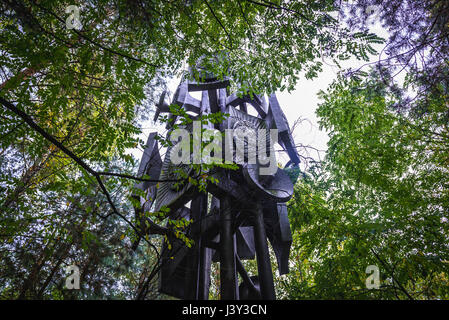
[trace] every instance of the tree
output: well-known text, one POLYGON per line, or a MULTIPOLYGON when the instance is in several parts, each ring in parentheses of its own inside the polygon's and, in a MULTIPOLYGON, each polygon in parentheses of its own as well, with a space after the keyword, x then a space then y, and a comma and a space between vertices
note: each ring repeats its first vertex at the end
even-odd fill
POLYGON ((367 30, 372 23, 379 23, 387 31, 389 36, 384 49, 380 52, 379 59, 356 70, 350 70, 349 74, 354 74, 374 64, 380 70, 382 80, 398 94, 402 94, 403 98, 395 107, 401 111, 424 107, 417 100, 425 101, 430 92, 436 93, 443 97, 448 95, 448 70, 447 53, 449 49, 449 5, 447 1, 441 0, 410 1, 360 0, 341 11, 349 27, 359 30, 367 30), (405 90, 395 81, 400 74, 407 79, 403 84, 416 86, 412 92, 405 90), (379 19, 371 19, 376 15, 379 19))
POLYGON ((295 228, 296 257, 294 261, 299 271, 292 274, 285 282, 288 298, 329 298, 352 299, 356 298, 409 299, 447 299, 449 256, 447 225, 449 220, 448 175, 449 134, 447 124, 447 108, 444 97, 435 97, 432 92, 427 95, 426 113, 417 115, 413 112, 399 113, 394 107, 401 98, 385 84, 377 71, 362 80, 341 77, 332 84, 327 92, 321 94, 323 102, 316 111, 320 118, 320 125, 330 133, 329 147, 321 172, 302 181, 296 186, 295 195, 290 204, 291 214, 295 228), (364 272, 369 265, 377 265, 381 273, 381 286, 379 290, 368 290, 364 284, 368 275, 364 272))
POLYGON ((306 177, 295 186, 295 196, 290 202, 290 214, 295 230, 293 263, 297 271, 280 280, 285 298, 391 299, 448 299, 448 266, 447 227, 449 210, 447 177, 448 167, 448 85, 447 81, 448 27, 447 1, 398 1, 362 0, 351 4, 343 3, 340 15, 352 29, 368 30, 374 13, 390 35, 378 60, 364 65, 360 68, 343 71, 326 92, 321 93, 322 102, 317 111, 321 125, 330 135, 329 147, 324 161, 307 172, 306 177), (380 268, 381 284, 379 290, 369 290, 364 283, 368 276, 365 271, 370 264, 380 268), (397 76, 402 73, 404 80, 397 76))

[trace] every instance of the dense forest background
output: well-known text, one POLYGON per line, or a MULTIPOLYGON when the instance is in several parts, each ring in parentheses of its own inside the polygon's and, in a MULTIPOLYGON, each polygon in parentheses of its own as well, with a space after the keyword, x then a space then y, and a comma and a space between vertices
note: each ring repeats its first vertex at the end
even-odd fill
MULTIPOLYGON (((144 142, 138 138, 168 80, 180 76, 186 65, 205 55, 226 51, 229 58, 224 65, 217 65, 215 72, 227 70, 234 81, 250 92, 269 93, 279 90, 293 90, 301 80, 319 77, 324 63, 339 65, 350 58, 365 61, 359 69, 342 69, 329 88, 321 93, 317 113, 321 128, 329 133, 328 149, 323 159, 308 162, 306 153, 301 154, 307 164, 288 204, 293 236, 290 275, 275 277, 277 297, 283 299, 449 299, 449 0, 360 0, 356 1, 212 0, 92 0, 88 1, 4 0, 0 6, 0 299, 166 299, 157 292, 157 272, 161 237, 145 237, 135 252, 131 247, 135 238, 143 233, 134 215, 132 193, 138 162, 127 150, 144 147, 144 142), (66 267, 74 264, 80 267, 80 290, 65 289, 66 267), (381 283, 379 289, 368 289, 365 284, 369 264, 379 266, 381 283), (81 25, 73 27, 66 8, 70 5, 79 6, 81 25), (368 31, 371 23, 379 23, 389 33, 385 39, 368 31)), ((217 298, 217 273, 214 265, 211 298, 217 298)))

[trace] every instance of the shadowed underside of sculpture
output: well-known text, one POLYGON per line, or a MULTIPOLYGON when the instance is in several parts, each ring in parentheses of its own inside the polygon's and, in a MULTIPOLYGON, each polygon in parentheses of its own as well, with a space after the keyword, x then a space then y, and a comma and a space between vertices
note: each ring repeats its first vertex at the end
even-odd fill
MULTIPOLYGON (((146 192, 152 201, 142 201, 142 207, 136 209, 136 214, 143 211, 160 210, 163 206, 170 209, 170 219, 185 219, 193 221, 186 231, 188 237, 194 240, 194 245, 189 248, 173 235, 168 234, 162 247, 159 277, 159 291, 178 298, 206 300, 209 296, 211 265, 213 261, 220 263, 220 298, 225 300, 264 299, 276 299, 268 245, 269 240, 276 257, 279 274, 289 273, 288 261, 292 239, 286 203, 293 194, 293 184, 298 176, 287 175, 284 169, 276 168, 275 173, 267 176, 259 175, 260 163, 239 165, 237 170, 216 168, 208 172, 219 182, 207 184, 206 192, 200 192, 197 187, 187 183, 180 185, 175 182, 178 170, 184 170, 187 175, 191 174, 189 166, 184 164, 176 165, 171 160, 171 146, 167 151, 163 162, 160 156, 155 134, 150 134, 139 169, 139 175, 147 174, 152 179, 161 180, 160 184, 142 183, 136 186, 146 192), (241 261, 248 259, 257 259, 258 275, 249 275, 241 261), (243 279, 239 285, 237 273, 243 279)), ((265 98, 256 95, 239 97, 235 94, 227 95, 228 79, 220 80, 207 73, 203 82, 181 81, 170 103, 186 109, 194 120, 203 115, 222 111, 230 116, 221 123, 208 126, 224 132, 228 129, 247 127, 252 130, 263 129, 277 129, 279 143, 290 157, 289 167, 298 169, 299 159, 286 118, 275 95, 269 95, 267 104, 265 98), (190 91, 201 91, 201 101, 189 95, 190 91), (248 114, 248 107, 255 109, 257 116, 248 114)), ((155 120, 163 113, 167 113, 172 120, 167 126, 170 135, 170 124, 176 123, 176 116, 170 113, 165 92, 157 105, 155 120)), ((158 234, 157 228, 150 228, 145 232, 158 234)), ((257 151, 247 149, 248 155, 257 151)))

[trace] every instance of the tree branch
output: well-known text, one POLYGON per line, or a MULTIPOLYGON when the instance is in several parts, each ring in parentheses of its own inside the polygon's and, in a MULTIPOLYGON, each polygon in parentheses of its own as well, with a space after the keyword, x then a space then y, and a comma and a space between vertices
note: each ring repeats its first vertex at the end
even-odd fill
MULTIPOLYGON (((4 106, 9 110, 17 115, 34 130, 57 147, 64 153, 70 157, 74 161, 86 171, 90 174, 95 177, 103 193, 106 197, 108 202, 113 211, 105 216, 99 216, 104 219, 105 219, 114 214, 118 216, 128 223, 131 227, 138 235, 142 236, 139 230, 123 215, 119 212, 114 204, 110 195, 101 179, 101 174, 94 170, 87 164, 68 149, 62 144, 53 136, 47 132, 41 127, 26 113, 18 108, 8 101, 0 97, 0 103, 4 106)), ((168 233, 168 229, 159 226, 161 231, 162 230, 168 233)))
MULTIPOLYGON (((398 282, 396 278, 394 277, 393 272, 391 272, 391 276, 393 280, 397 284, 399 288, 410 300, 414 300, 413 298, 402 285, 398 282)), ((372 249, 370 249, 371 251, 374 255, 388 271, 390 271, 385 261, 383 261, 377 253, 372 249)))
POLYGON ((209 4, 207 0, 204 0, 204 1, 211 12, 216 21, 218 22, 221 27, 224 31, 228 38, 230 43, 230 47, 232 48, 233 47, 232 43, 232 39, 230 35, 220 20, 216 15, 215 13, 209 4))
MULTIPOLYGON (((137 61, 135 62, 140 62, 155 68, 160 68, 161 66, 153 64, 141 59, 133 57, 104 46, 101 44, 91 39, 85 35, 81 32, 75 29, 71 29, 71 31, 72 31, 92 44, 98 47, 103 50, 119 56, 123 57, 127 59, 137 61)), ((44 11, 48 13, 54 17, 61 22, 65 24, 65 21, 60 17, 56 14, 50 10, 40 5, 35 1, 33 1, 34 5, 35 5, 44 11)))
POLYGON ((281 10, 297 14, 298 15, 307 21, 313 24, 314 26, 319 27, 316 23, 307 17, 303 14, 295 10, 288 8, 280 6, 277 6, 276 4, 269 1, 267 1, 261 0, 264 2, 260 2, 252 0, 245 0, 247 1, 254 4, 268 8, 277 10, 281 10))

